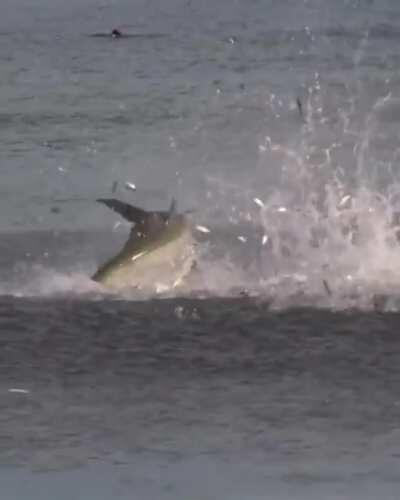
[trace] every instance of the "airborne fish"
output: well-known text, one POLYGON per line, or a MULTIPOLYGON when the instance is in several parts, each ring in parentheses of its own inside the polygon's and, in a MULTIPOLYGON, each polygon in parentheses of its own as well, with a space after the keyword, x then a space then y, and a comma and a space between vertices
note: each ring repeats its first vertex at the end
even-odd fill
POLYGON ((147 211, 115 199, 98 199, 97 201, 104 204, 133 224, 128 240, 118 254, 106 262, 97 270, 92 279, 108 287, 116 289, 131 288, 154 290, 158 291, 171 289, 181 284, 194 265, 194 243, 189 222, 184 214, 177 214, 175 200, 173 200, 168 211, 147 211))

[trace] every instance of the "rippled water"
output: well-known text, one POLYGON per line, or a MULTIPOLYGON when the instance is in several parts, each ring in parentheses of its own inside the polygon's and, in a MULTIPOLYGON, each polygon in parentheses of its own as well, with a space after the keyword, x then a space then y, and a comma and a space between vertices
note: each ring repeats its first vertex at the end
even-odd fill
POLYGON ((398 179, 400 99, 398 88, 400 9, 396 1, 321 1, 147 2, 139 1, 5 2, 0 21, 1 102, 0 271, 0 405, 0 484, 6 499, 216 498, 221 499, 286 498, 398 498, 398 313, 400 301, 399 231, 400 195, 398 179), (89 279, 99 264, 121 248, 129 229, 116 215, 94 201, 101 196, 114 196, 147 208, 165 209, 176 196, 180 210, 189 210, 197 243, 197 270, 186 286, 172 293, 144 295, 136 291, 112 295, 89 279), (135 36, 119 39, 89 36, 116 28, 135 36), (125 181, 137 184, 136 193, 124 189, 125 181))
POLYGON ((295 309, 285 312, 271 312, 267 303, 248 299, 170 300, 149 302, 26 299, 1 301, 1 443, 0 461, 5 465, 20 465, 33 471, 34 476, 25 476, 26 484, 17 484, 14 469, 1 469, 11 498, 22 498, 32 487, 38 498, 50 498, 50 492, 62 487, 66 498, 152 498, 156 496, 172 498, 260 498, 358 498, 396 498, 398 485, 399 341, 397 332, 398 314, 320 311, 311 309, 295 309))

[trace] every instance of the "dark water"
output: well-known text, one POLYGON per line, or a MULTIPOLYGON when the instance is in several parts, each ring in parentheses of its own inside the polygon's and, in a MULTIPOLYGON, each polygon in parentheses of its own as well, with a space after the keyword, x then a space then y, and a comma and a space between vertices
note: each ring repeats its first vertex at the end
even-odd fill
POLYGON ((300 308, 274 312, 265 301, 254 299, 174 299, 143 301, 25 298, 3 298, 0 303, 0 394, 0 460, 3 466, 1 474, 8 498, 52 498, 52 491, 62 498, 396 498, 399 485, 400 352, 399 313, 336 311, 300 308))

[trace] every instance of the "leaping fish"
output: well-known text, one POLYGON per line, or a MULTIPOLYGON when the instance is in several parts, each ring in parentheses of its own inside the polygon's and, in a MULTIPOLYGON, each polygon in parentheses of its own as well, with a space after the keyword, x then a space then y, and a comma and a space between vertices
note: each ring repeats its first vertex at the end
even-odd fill
POLYGON ((189 222, 184 214, 177 214, 176 209, 176 203, 174 199, 168 211, 147 211, 141 208, 128 204, 116 199, 100 199, 96 200, 104 204, 133 224, 128 240, 118 254, 99 267, 92 279, 108 287, 115 289, 133 288, 142 289, 166 290, 174 288, 180 284, 194 266, 194 243, 189 222))

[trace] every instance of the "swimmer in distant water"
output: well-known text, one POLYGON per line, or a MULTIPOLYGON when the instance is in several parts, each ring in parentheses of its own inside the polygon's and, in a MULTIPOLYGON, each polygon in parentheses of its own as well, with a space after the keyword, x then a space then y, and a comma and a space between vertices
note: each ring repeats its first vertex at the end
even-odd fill
POLYGON ((118 29, 114 28, 111 32, 99 33, 94 33, 89 35, 90 37, 101 38, 111 38, 115 39, 120 38, 125 38, 131 36, 129 35, 124 34, 118 29))
POLYGON ((160 33, 126 33, 119 29, 115 28, 111 31, 105 32, 98 32, 87 35, 94 38, 115 39, 122 39, 120 38, 127 39, 152 39, 161 38, 165 36, 164 34, 160 33))
POLYGON ((122 32, 121 31, 117 29, 113 29, 111 33, 111 37, 114 38, 119 38, 123 36, 122 32))

